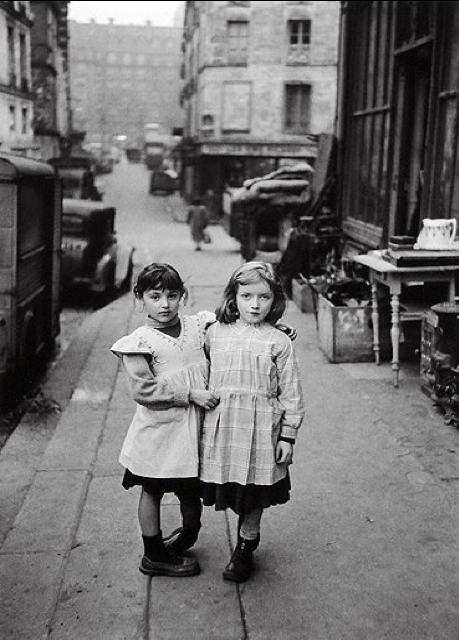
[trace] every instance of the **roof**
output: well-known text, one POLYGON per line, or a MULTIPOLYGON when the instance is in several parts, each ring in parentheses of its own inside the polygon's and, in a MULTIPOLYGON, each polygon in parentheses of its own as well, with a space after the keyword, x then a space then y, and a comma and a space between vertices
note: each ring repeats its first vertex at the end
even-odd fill
POLYGON ((6 153, 0 153, 0 178, 6 178, 13 179, 31 175, 36 176, 56 176, 56 171, 52 166, 45 162, 17 155, 6 153))

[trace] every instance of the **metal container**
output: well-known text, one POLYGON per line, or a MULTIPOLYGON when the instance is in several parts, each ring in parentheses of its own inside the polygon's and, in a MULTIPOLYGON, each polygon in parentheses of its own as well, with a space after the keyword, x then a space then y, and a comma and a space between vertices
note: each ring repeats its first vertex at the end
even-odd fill
POLYGON ((59 331, 61 239, 61 182, 55 169, 46 163, 8 154, 0 154, 0 410, 4 410, 13 405, 19 397, 33 385, 42 367, 51 353, 59 331))

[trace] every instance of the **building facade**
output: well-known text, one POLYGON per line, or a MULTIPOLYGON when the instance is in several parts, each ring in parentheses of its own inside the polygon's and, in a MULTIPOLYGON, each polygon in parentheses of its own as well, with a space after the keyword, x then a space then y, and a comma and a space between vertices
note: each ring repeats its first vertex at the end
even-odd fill
POLYGON ((33 125, 35 140, 40 148, 40 155, 43 160, 58 157, 68 144, 71 130, 71 117, 68 60, 68 42, 67 11, 69 2, 63 1, 32 2, 34 17, 31 32, 32 85, 34 93, 34 110, 33 125))
POLYGON ((342 2, 338 136, 340 153, 339 170, 340 183, 339 208, 350 254, 386 247, 391 236, 418 236, 424 218, 459 218, 459 2, 417 2, 413 0, 405 2, 342 2))
POLYGON ((15 2, 0 2, 0 151, 11 152, 31 157, 35 156, 39 157, 39 149, 34 140, 32 124, 33 114, 33 103, 31 61, 31 29, 33 23, 30 2, 15 2))
POLYGON ((67 45, 67 7, 69 2, 14 2, 0 2, 0 150, 43 160, 60 155, 62 145, 67 139, 70 129, 70 98, 68 78, 67 45))
POLYGON ((144 125, 151 122, 158 123, 162 129, 172 134, 183 126, 183 117, 179 102, 181 86, 180 71, 180 52, 182 28, 152 26, 149 21, 144 25, 116 25, 112 19, 108 24, 98 24, 93 20, 88 23, 69 22, 70 36, 71 83, 73 106, 73 121, 75 129, 86 131, 86 141, 110 143, 115 136, 126 136, 126 146, 137 146, 143 135, 144 125))
POLYGON ((185 20, 182 49, 183 53, 182 73, 184 80, 182 99, 185 111, 182 188, 186 198, 212 191, 220 198, 227 187, 240 187, 244 179, 265 174, 277 168, 283 161, 306 160, 313 164, 317 151, 317 135, 334 131, 336 107, 339 3, 306 1, 269 1, 238 2, 214 1, 186 3, 185 20))

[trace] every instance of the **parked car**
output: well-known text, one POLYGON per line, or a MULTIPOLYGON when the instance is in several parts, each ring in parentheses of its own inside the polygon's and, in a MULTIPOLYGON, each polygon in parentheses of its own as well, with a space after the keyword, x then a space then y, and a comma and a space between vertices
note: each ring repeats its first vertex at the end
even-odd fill
POLYGON ((117 240, 115 228, 116 211, 115 207, 85 200, 63 198, 62 238, 62 273, 61 282, 63 295, 79 289, 85 291, 98 304, 106 304, 118 294, 130 289, 132 276, 134 247, 117 240))
POLYGON ((158 171, 152 171, 150 176, 149 193, 152 194, 156 192, 163 192, 169 194, 174 193, 177 187, 177 174, 170 170, 158 171))
POLYGON ((71 198, 86 199, 96 201, 102 201, 103 191, 97 183, 95 174, 94 161, 88 156, 72 156, 67 158, 59 157, 49 159, 47 162, 57 169, 59 175, 62 179, 63 189, 63 198, 71 198))

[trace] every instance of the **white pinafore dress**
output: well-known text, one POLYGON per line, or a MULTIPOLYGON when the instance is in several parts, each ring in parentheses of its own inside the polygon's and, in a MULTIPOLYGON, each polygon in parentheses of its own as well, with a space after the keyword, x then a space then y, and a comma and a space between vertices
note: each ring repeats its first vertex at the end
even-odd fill
POLYGON ((201 312, 195 315, 181 317, 182 329, 179 338, 170 337, 147 324, 137 329, 131 334, 120 339, 111 347, 111 351, 124 360, 133 355, 145 354, 150 363, 151 379, 128 379, 135 398, 141 397, 142 404, 136 401, 136 410, 121 449, 119 462, 134 475, 150 478, 171 478, 198 477, 198 450, 199 434, 202 418, 202 410, 188 400, 190 389, 207 389, 208 365, 203 348, 206 328, 216 319, 212 312, 201 312))

